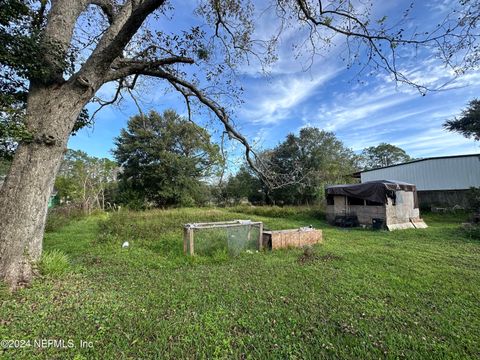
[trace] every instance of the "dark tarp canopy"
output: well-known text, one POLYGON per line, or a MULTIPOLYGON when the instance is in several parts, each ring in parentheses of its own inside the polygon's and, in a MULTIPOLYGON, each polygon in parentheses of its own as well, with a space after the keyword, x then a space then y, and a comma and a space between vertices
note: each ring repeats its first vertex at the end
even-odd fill
POLYGON ((379 203, 386 204, 389 198, 396 200, 396 191, 402 190, 405 191, 414 192, 414 207, 418 209, 418 203, 416 189, 415 185, 397 181, 383 180, 378 180, 376 181, 371 181, 359 184, 334 185, 327 187, 325 191, 327 197, 330 195, 336 195, 347 196, 379 203))

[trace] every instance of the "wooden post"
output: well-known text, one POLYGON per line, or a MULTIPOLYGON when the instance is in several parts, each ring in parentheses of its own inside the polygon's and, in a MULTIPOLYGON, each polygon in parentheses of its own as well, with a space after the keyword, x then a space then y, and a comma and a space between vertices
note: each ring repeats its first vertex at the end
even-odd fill
POLYGON ((190 256, 193 256, 194 254, 194 232, 193 228, 189 228, 189 236, 190 252, 190 256))
POLYGON ((188 238, 188 227, 186 226, 184 226, 184 230, 183 243, 183 250, 185 255, 187 254, 188 238))
POLYGON ((184 254, 187 254, 187 250, 190 256, 194 255, 194 235, 193 228, 189 226, 185 226, 184 229, 184 254))
POLYGON ((262 221, 259 225, 259 234, 258 245, 258 249, 260 252, 263 248, 263 225, 262 221))

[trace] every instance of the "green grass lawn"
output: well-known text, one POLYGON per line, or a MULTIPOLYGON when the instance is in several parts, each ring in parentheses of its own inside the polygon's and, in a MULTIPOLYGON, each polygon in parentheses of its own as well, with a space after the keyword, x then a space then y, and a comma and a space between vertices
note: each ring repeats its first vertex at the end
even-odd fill
POLYGON ((380 358, 480 358, 480 242, 465 238, 457 228, 463 217, 451 215, 424 216, 429 229, 391 232, 337 229, 326 225, 320 212, 307 209, 238 208, 229 210, 195 209, 120 213, 94 216, 73 222, 45 236, 46 253, 68 256, 68 268, 59 260, 57 272, 45 262, 43 267, 47 273, 35 281, 31 287, 10 295, 3 289, 0 295, 0 339, 55 339, 72 340, 76 347, 67 349, 30 347, 0 350, 0 358, 24 359, 41 358, 99 359, 264 358, 298 359, 345 358, 359 359, 380 358), (269 229, 282 229, 310 225, 324 230, 324 245, 316 245, 311 261, 298 262, 304 250, 295 249, 247 254, 232 258, 220 251, 209 257, 187 257, 183 255, 182 223, 229 220, 233 219, 262 220, 269 229), (92 348, 79 348, 80 340, 91 342, 92 348), (120 248, 123 241, 130 241, 129 249, 120 248))

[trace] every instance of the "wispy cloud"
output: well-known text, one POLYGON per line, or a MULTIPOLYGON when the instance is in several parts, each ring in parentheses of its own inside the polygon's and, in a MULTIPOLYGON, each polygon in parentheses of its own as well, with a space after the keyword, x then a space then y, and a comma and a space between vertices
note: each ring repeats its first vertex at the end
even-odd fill
POLYGON ((393 143, 396 145, 406 149, 417 156, 431 156, 440 154, 445 155, 458 154, 475 153, 480 150, 477 144, 472 140, 467 139, 457 134, 447 132, 439 128, 432 128, 416 133, 414 137, 410 137, 393 143))
POLYGON ((241 117, 248 122, 256 124, 274 124, 294 115, 295 108, 305 101, 309 99, 314 95, 317 88, 327 82, 338 73, 339 69, 331 69, 312 75, 304 74, 306 73, 276 77, 269 80, 263 79, 257 79, 252 82, 251 87, 247 87, 249 98, 240 113, 241 117))
MULTIPOLYGON (((430 93, 423 98, 415 88, 397 84, 385 72, 362 73, 362 82, 356 83, 356 68, 348 70, 341 59, 342 37, 334 37, 332 46, 313 59, 304 47, 297 53, 292 46, 295 42, 297 46, 305 36, 297 27, 289 27, 284 29, 278 48, 278 61, 268 69, 269 77, 263 77, 261 65, 253 60, 248 64, 238 69, 239 81, 245 90, 243 98, 244 102, 238 109, 230 109, 238 129, 258 148, 269 148, 284 140, 286 133, 297 131, 303 126, 315 126, 335 132, 345 145, 358 151, 381 142, 388 142, 402 147, 415 157, 466 153, 478 151, 478 145, 460 136, 442 130, 442 122, 457 115, 473 97, 478 96, 480 88, 480 72, 472 72, 452 80, 454 73, 443 65, 431 53, 411 48, 399 49, 397 66, 413 81, 435 88, 446 84, 443 91, 430 93)), ((111 140, 125 124, 128 117, 137 112, 135 104, 128 96, 122 106, 103 111, 99 114, 94 132, 82 132, 70 142, 80 148, 106 152, 112 144, 111 140)), ((144 80, 145 86, 138 91, 143 110, 153 108, 160 112, 167 108, 173 108, 183 114, 186 110, 185 103, 177 93, 165 92, 165 84, 151 80, 144 80)), ((264 12, 269 3, 265 0, 254 1, 257 11, 255 15, 256 27, 254 38, 267 40, 279 30, 274 9, 264 12)), ((446 0, 431 0, 428 4, 417 3, 413 15, 426 27, 434 28, 453 2, 446 0)), ((374 1, 372 19, 388 15, 390 21, 399 18, 408 4, 374 1)), ((183 5, 174 8, 182 20, 173 22, 175 29, 196 25, 197 18, 184 9, 193 9, 198 0, 181 0, 183 5)), ((223 129, 216 119, 211 120, 206 112, 194 113, 198 123, 215 133, 214 139, 220 138, 223 129)), ((235 165, 243 160, 243 149, 235 142, 226 145, 235 165)), ((99 95, 107 99, 113 97, 115 89, 112 83, 99 90, 99 95)), ((405 25, 414 29, 418 22, 413 21, 405 25)))

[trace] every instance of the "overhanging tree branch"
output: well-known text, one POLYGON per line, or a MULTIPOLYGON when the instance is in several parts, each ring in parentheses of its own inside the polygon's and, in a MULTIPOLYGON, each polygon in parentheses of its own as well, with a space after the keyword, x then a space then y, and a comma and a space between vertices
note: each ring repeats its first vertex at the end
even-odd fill
POLYGON ((201 103, 211 110, 222 123, 230 137, 240 142, 245 148, 245 153, 248 162, 256 171, 260 172, 255 163, 252 157, 252 154, 255 158, 255 153, 244 136, 239 133, 234 127, 230 121, 228 115, 223 107, 222 107, 217 103, 206 95, 193 84, 173 74, 161 69, 146 69, 141 71, 141 74, 168 80, 171 84, 175 84, 177 88, 182 87, 192 93, 187 96, 194 95, 201 103))
POLYGON ((107 82, 114 80, 120 79, 133 74, 138 74, 144 71, 149 70, 153 70, 162 66, 171 65, 179 63, 188 64, 192 64, 195 62, 192 58, 180 56, 173 56, 165 58, 148 61, 137 60, 133 59, 125 59, 119 58, 112 64, 111 69, 104 78, 104 81, 107 82))
POLYGON ((94 87, 101 85, 104 81, 103 78, 98 76, 99 72, 106 72, 110 67, 114 60, 122 57, 122 53, 126 46, 137 32, 147 17, 164 4, 166 0, 127 0, 117 14, 113 22, 100 40, 97 46, 89 58, 76 76, 77 79, 83 79, 94 87))
MULTIPOLYGON (((460 46, 467 47, 478 38, 479 34, 474 34, 466 19, 476 24, 477 20, 473 17, 470 9, 464 11, 468 14, 461 16, 453 24, 448 17, 431 32, 416 32, 408 36, 404 36, 405 29, 401 28, 396 32, 384 28, 383 23, 386 17, 377 21, 378 28, 371 28, 371 19, 362 19, 360 15, 356 14, 349 2, 341 2, 337 4, 329 3, 325 7, 321 0, 315 6, 307 0, 295 0, 294 2, 297 6, 298 20, 304 22, 310 26, 310 35, 312 47, 316 46, 313 37, 318 34, 317 30, 322 28, 332 30, 334 34, 344 34, 348 47, 350 39, 362 40, 367 46, 367 57, 364 64, 371 63, 384 69, 393 76, 396 82, 407 84, 416 88, 423 94, 432 90, 437 90, 411 80, 408 75, 399 70, 396 63, 397 56, 396 49, 401 45, 410 45, 414 47, 425 46, 434 46, 444 60, 445 64, 451 67, 458 75, 459 71, 451 60, 453 52, 450 43, 454 38, 460 46), (466 28, 466 32, 461 33, 462 28, 466 28), (349 5, 348 9, 344 8, 349 5)), ((283 2, 278 0, 277 5, 285 11, 283 2)), ((466 63, 466 58, 461 62, 466 63)))
POLYGON ((91 0, 90 3, 91 5, 95 5, 101 8, 101 9, 107 18, 110 24, 113 23, 116 15, 116 9, 114 1, 110 0, 91 0))
POLYGON ((178 91, 184 96, 190 113, 190 98, 194 97, 201 103, 211 110, 222 123, 229 137, 241 143, 244 148, 246 160, 250 167, 254 170, 264 183, 272 189, 296 183, 301 179, 295 174, 274 174, 270 171, 270 167, 265 162, 262 158, 257 155, 246 138, 237 130, 231 122, 225 109, 207 95, 194 84, 181 78, 177 75, 160 68, 154 69, 145 68, 140 70, 129 68, 132 72, 127 75, 142 75, 149 76, 166 80, 178 91))

